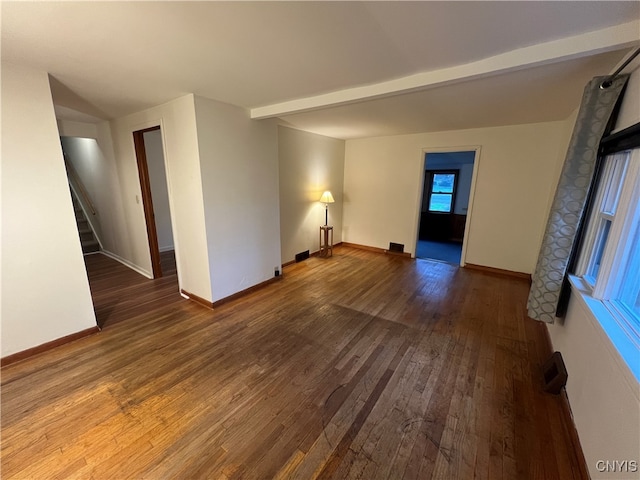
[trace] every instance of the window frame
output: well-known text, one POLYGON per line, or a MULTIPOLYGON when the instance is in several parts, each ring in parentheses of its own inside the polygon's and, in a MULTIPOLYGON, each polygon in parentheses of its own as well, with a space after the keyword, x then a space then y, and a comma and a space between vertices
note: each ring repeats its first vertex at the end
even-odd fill
POLYGON ((640 227, 638 223, 640 219, 640 147, 634 150, 635 160, 630 166, 628 181, 624 182, 627 190, 623 189, 623 194, 627 194, 624 220, 619 222, 614 244, 610 246, 609 256, 606 260, 607 274, 594 289, 593 294, 596 299, 602 300, 609 311, 616 317, 623 328, 627 330, 635 344, 640 350, 640 317, 633 312, 628 312, 621 299, 623 292, 623 282, 626 278, 627 268, 632 252, 632 247, 634 243, 635 235, 640 235, 640 227))
POLYGON ((611 256, 609 245, 617 240, 620 233, 617 227, 621 222, 620 217, 624 215, 624 211, 628 206, 627 197, 623 195, 624 185, 617 191, 613 211, 607 210, 605 204, 612 185, 615 181, 625 179, 629 172, 631 161, 630 149, 612 153, 603 157, 602 161, 604 165, 601 176, 596 185, 596 193, 591 203, 587 217, 585 234, 575 273, 582 278, 593 290, 594 296, 602 298, 602 291, 597 278, 610 275, 611 267, 609 260, 611 256), (609 222, 609 229, 596 278, 591 274, 604 222, 609 222), (616 177, 615 164, 607 162, 607 158, 620 159, 624 154, 625 160, 621 174, 616 177))
POLYGON ((575 269, 569 279, 574 288, 589 308, 597 322, 603 327, 616 349, 621 355, 636 377, 640 382, 640 365, 638 354, 640 350, 640 317, 634 312, 629 311, 620 300, 628 273, 628 264, 631 260, 634 238, 640 234, 640 123, 624 131, 609 137, 622 137, 623 141, 611 146, 602 141, 601 158, 602 166, 586 218, 584 233, 575 269), (604 217, 601 207, 608 187, 607 182, 615 180, 607 169, 607 158, 620 156, 622 152, 629 152, 625 172, 617 201, 617 207, 611 216, 610 230, 596 278, 588 279, 588 273, 597 243, 598 225, 604 217))
POLYGON ((437 214, 450 215, 455 213, 455 209, 458 179, 460 171, 456 169, 448 169, 446 170, 426 170, 426 173, 429 177, 429 185, 427 203, 427 212, 431 214, 437 214), (434 178, 436 174, 453 174, 454 176, 453 189, 451 193, 447 192, 434 192, 434 178), (451 195, 451 207, 449 211, 445 211, 431 210, 431 198, 434 193, 442 195, 451 195))

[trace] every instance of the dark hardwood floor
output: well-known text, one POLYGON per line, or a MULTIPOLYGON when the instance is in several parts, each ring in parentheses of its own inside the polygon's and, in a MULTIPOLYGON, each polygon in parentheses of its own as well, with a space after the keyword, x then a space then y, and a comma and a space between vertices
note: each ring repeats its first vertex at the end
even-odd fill
POLYGON ((161 269, 163 273, 163 277, 152 281, 120 263, 102 254, 91 254, 84 257, 89 280, 97 323, 101 328, 138 316, 156 308, 155 305, 160 301, 160 308, 164 305, 170 304, 183 299, 177 293, 177 282, 175 256, 173 251, 161 252, 161 269))
POLYGON ((548 355, 543 326, 525 317, 527 282, 427 261, 406 259, 338 246, 332 258, 312 258, 284 269, 282 280, 211 311, 179 296, 175 274, 152 282, 99 255, 89 267, 91 284, 102 332, 2 369, 2 479, 81 478, 85 479, 164 478, 197 479, 314 479, 580 479, 584 474, 570 432, 572 427, 558 397, 542 393, 540 367, 548 355))

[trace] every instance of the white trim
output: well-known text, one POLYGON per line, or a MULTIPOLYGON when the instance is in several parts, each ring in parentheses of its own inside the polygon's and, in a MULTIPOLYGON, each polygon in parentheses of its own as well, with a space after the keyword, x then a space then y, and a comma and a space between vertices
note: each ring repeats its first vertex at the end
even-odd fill
MULTIPOLYGON (((600 267, 593 292, 594 297, 598 299, 608 298, 612 292, 609 286, 612 273, 614 271, 614 264, 620 265, 623 260, 621 253, 619 249, 626 240, 622 235, 624 231, 629 231, 629 228, 625 228, 628 216, 627 214, 629 209, 633 191, 629 189, 629 184, 634 182, 629 181, 637 171, 637 168, 633 168, 633 155, 625 151, 621 152, 626 155, 624 169, 620 178, 614 177, 615 172, 613 168, 610 176, 607 180, 609 183, 617 181, 620 186, 618 192, 615 210, 613 216, 609 236, 601 262, 600 267)), ((601 212, 599 216, 606 219, 610 219, 611 215, 603 213, 600 207, 601 212)), ((607 185, 607 194, 609 192, 611 185, 607 185)))
MULTIPOLYGON (((612 225, 612 245, 615 243, 604 256, 603 263, 607 277, 601 278, 609 278, 610 273, 624 268, 630 252, 632 229, 635 225, 635 221, 640 213, 640 149, 635 149, 630 156, 626 174, 628 179, 624 182, 618 205, 621 213, 618 217, 618 221, 612 225)), ((610 298, 618 293, 621 287, 619 275, 614 281, 608 281, 594 290, 596 298, 610 298)))
MULTIPOLYGON (((181 260, 178 237, 176 230, 176 226, 177 224, 175 214, 176 209, 174 203, 174 197, 171 180, 170 170, 171 170, 169 158, 170 154, 167 147, 165 135, 166 129, 164 119, 160 118, 160 129, 164 161, 166 182, 169 205, 169 211, 172 233, 174 256, 175 256, 176 272, 178 283, 178 288, 182 289, 181 265, 180 260, 181 260)), ((194 99, 194 113, 195 111, 195 97, 194 99)))
MULTIPOLYGON (((593 208, 587 220, 587 230, 585 234, 583 245, 576 270, 576 274, 580 276, 586 275, 593 258, 593 252, 597 235, 600 229, 598 219, 602 217, 602 205, 605 199, 605 190, 608 190, 608 188, 598 188, 596 195, 593 201, 593 208)), ((608 185, 611 181, 611 176, 613 172, 614 162, 605 162, 604 168, 601 175, 600 185, 608 185)), ((619 156, 619 153, 615 153, 614 156, 619 156)))
POLYGON ((474 166, 472 172, 472 178, 469 196, 469 200, 465 225, 461 258, 460 265, 464 267, 466 263, 466 257, 468 246, 468 239, 470 235, 470 226, 473 210, 477 180, 480 165, 481 147, 477 146, 475 149, 474 166))
POLYGON ((102 250, 101 252, 97 252, 103 254, 108 257, 119 262, 127 267, 148 278, 153 280, 153 275, 149 272, 118 255, 114 253, 110 252, 106 250, 102 250))
POLYGON ((521 48, 466 64, 420 73, 370 85, 360 86, 314 96, 292 100, 250 109, 251 119, 265 119, 323 108, 424 90, 441 86, 513 72, 535 67, 542 66, 616 50, 637 45, 640 20, 634 21, 543 43, 521 48))
POLYGON ((640 358, 636 347, 626 330, 621 325, 618 320, 605 305, 602 301, 597 300, 592 297, 583 280, 577 276, 569 275, 572 293, 579 299, 579 304, 585 312, 585 316, 597 331, 607 350, 619 367, 626 381, 638 400, 640 401, 640 358))

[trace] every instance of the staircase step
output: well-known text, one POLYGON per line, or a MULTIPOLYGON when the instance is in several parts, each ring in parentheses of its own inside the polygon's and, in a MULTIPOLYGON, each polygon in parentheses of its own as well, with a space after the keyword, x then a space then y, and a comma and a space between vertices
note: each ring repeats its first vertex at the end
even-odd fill
POLYGON ((100 251, 100 246, 90 225, 78 200, 71 189, 71 194, 74 211, 83 253, 86 254, 100 251))
POLYGON ((83 253, 91 253, 95 252, 100 251, 100 247, 98 242, 95 240, 88 242, 82 242, 82 249, 83 253))

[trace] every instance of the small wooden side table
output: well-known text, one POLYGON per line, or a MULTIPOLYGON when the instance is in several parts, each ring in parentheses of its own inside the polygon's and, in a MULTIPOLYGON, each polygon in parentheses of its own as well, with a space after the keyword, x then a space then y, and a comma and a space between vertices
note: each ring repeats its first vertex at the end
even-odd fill
POLYGON ((326 226, 320 226, 320 245, 319 256, 323 257, 332 256, 333 242, 333 226, 324 225, 326 226))

